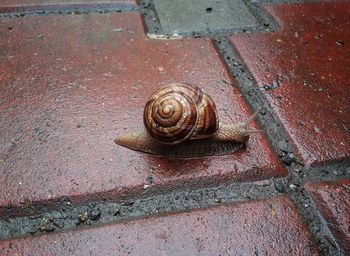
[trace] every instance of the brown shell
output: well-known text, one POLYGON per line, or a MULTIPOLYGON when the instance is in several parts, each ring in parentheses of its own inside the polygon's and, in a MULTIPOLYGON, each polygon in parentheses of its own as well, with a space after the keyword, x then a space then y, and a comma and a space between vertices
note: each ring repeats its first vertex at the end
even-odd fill
POLYGON ((193 139, 206 138, 212 136, 218 130, 219 124, 217 112, 215 104, 209 95, 205 94, 198 86, 179 84, 171 84, 157 90, 148 100, 144 109, 144 124, 148 133, 155 139, 160 142, 166 144, 177 144, 185 141, 189 139, 193 139))

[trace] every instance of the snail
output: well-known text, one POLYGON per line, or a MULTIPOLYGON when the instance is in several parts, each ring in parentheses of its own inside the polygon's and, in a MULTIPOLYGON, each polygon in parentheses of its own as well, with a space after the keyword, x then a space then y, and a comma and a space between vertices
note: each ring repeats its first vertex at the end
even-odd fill
POLYGON ((174 158, 193 158, 229 154, 243 148, 250 134, 262 131, 261 130, 249 129, 248 126, 257 116, 259 110, 245 121, 235 124, 223 124, 219 122, 218 113, 214 102, 211 97, 196 86, 184 84, 172 84, 158 88, 148 100, 145 106, 143 118, 145 129, 141 131, 135 132, 120 136, 115 139, 115 143, 130 149, 146 153, 174 158))

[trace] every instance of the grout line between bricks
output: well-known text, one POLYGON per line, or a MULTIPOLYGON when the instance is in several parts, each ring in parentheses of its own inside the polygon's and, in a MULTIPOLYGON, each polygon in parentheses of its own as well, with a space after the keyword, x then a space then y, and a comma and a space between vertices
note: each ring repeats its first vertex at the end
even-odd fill
POLYGON ((237 83, 236 85, 244 97, 247 103, 253 108, 253 112, 263 106, 263 109, 258 116, 258 121, 260 122, 262 129, 264 129, 271 146, 278 155, 283 163, 287 166, 289 171, 291 165, 296 163, 295 157, 289 144, 289 139, 280 122, 264 95, 260 92, 259 88, 256 86, 253 78, 249 72, 243 61, 235 51, 226 38, 221 37, 219 38, 215 38, 215 43, 218 51, 226 65, 227 68, 237 83))
POLYGON ((8 18, 14 17, 37 16, 62 15, 71 15, 97 13, 101 14, 117 12, 138 12, 142 10, 142 8, 138 6, 127 6, 129 5, 121 6, 114 6, 106 8, 93 6, 81 8, 73 6, 69 6, 67 3, 67 7, 55 8, 44 10, 40 10, 34 11, 30 10, 14 12, 7 13, 5 12, 1 12, 1 6, 0 9, 0 17, 10 17, 8 18))
POLYGON ((338 244, 319 213, 303 186, 305 182, 316 182, 336 180, 350 177, 350 162, 348 158, 337 162, 310 168, 306 168, 297 162, 290 143, 287 134, 273 109, 269 105, 265 97, 260 90, 244 62, 226 38, 215 38, 217 49, 227 66, 227 68, 237 83, 236 85, 239 89, 247 102, 255 110, 260 108, 260 106, 265 106, 266 112, 262 112, 257 119, 266 131, 267 137, 273 150, 277 153, 283 163, 288 170, 289 174, 285 179, 291 190, 290 196, 295 202, 298 207, 302 220, 312 234, 316 241, 318 248, 322 255, 345 255, 345 253, 338 244))
MULTIPOLYGON (((328 234, 324 228, 320 231, 315 224, 323 223, 313 216, 319 216, 309 209, 310 199, 299 200, 301 188, 300 184, 291 186, 288 176, 283 178, 274 178, 253 182, 246 182, 236 183, 209 188, 203 188, 195 190, 188 190, 176 191, 155 196, 137 199, 126 200, 118 203, 108 201, 93 202, 77 205, 71 203, 67 200, 60 208, 48 210, 33 215, 21 217, 9 217, 0 219, 0 239, 7 239, 62 230, 71 230, 77 227, 81 227, 99 224, 115 223, 126 220, 130 221, 136 218, 144 218, 152 216, 161 216, 172 213, 180 212, 209 207, 224 203, 226 204, 239 203, 267 199, 273 197, 283 196, 292 197, 301 210, 305 222, 310 219, 314 221, 309 224, 317 232, 316 235, 320 244, 324 247, 323 237, 318 234, 328 234), (305 218, 305 207, 307 215, 305 218)), ((337 176, 332 178, 328 177, 328 180, 337 180, 345 177, 341 177, 337 176)))
POLYGON ((307 192, 303 187, 301 187, 291 193, 291 197, 297 206, 299 210, 302 220, 309 230, 313 236, 316 242, 316 244, 321 255, 331 255, 344 256, 346 255, 343 249, 339 245, 337 241, 328 227, 325 221, 307 192))
POLYGON ((234 203, 254 200, 258 200, 282 195, 285 191, 284 178, 275 180, 279 184, 277 187, 273 179, 255 182, 230 184, 217 187, 192 190, 188 189, 136 200, 129 200, 122 202, 92 202, 79 206, 68 203, 63 207, 59 209, 43 212, 39 214, 31 216, 19 217, 0 219, 0 228, 2 231, 0 239, 4 239, 43 233, 58 230, 72 229, 78 226, 87 226, 93 224, 111 223, 116 221, 129 220, 142 217, 163 215, 169 213, 179 212, 208 207, 223 203, 234 203))

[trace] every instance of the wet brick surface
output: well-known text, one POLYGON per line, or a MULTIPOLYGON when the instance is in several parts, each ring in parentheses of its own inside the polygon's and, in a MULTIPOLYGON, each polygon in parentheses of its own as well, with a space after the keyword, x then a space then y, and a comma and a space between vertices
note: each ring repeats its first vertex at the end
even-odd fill
POLYGON ((329 227, 334 233, 334 234, 347 253, 350 253, 350 211, 349 213, 350 205, 350 180, 348 179, 346 180, 342 180, 335 182, 310 183, 305 186, 310 193, 317 207, 326 220, 329 227))
POLYGON ((146 98, 160 85, 172 82, 182 82, 198 85, 211 95, 217 103, 219 114, 223 122, 236 122, 246 119, 250 114, 238 90, 233 87, 226 70, 210 40, 206 39, 165 40, 153 40, 145 37, 141 17, 137 14, 115 14, 68 15, 15 18, 4 18, 0 20, 0 32, 2 36, 0 42, 1 56, 0 97, 0 184, 0 206, 17 205, 24 202, 27 206, 36 201, 48 201, 66 196, 73 200, 116 198, 128 195, 136 196, 144 192, 158 193, 178 188, 193 188, 241 180, 255 180, 287 174, 261 134, 252 136, 246 149, 232 155, 185 161, 163 159, 141 154, 115 145, 113 141, 116 136, 131 130, 142 130, 142 113, 146 98))
POLYGON ((54 234, 0 242, 0 254, 11 255, 15 254, 26 255, 71 255, 74 251, 74 255, 116 255, 219 255, 317 255, 314 243, 300 220, 294 205, 286 198, 276 198, 265 201, 253 202, 237 205, 220 206, 216 207, 160 217, 144 219, 95 228, 72 231, 54 234))
MULTIPOLYGON (((350 150, 349 125, 350 121, 349 80, 350 2, 343 2, 253 5, 254 13, 264 20, 264 31, 269 19, 260 11, 268 11, 280 26, 275 33, 257 32, 232 36, 217 47, 208 38, 167 40, 155 40, 145 36, 145 29, 151 37, 159 28, 155 7, 166 1, 100 1, 94 0, 0 1, 0 130, 0 241, 0 255, 166 255, 318 255, 345 255, 350 252, 349 206, 350 202, 349 157, 350 150), (296 163, 289 165, 290 176, 280 164, 263 134, 253 135, 246 148, 232 155, 183 161, 163 159, 131 151, 113 144, 116 136, 129 131, 142 129, 142 112, 147 97, 160 85, 175 82, 196 84, 214 97, 222 123, 245 120, 252 113, 226 69, 226 63, 237 77, 245 97, 255 106, 262 101, 258 91, 250 91, 250 78, 245 71, 249 69, 289 135, 294 151, 304 167, 296 163), (242 62, 229 52, 232 45, 241 56, 242 62), (142 4, 143 21, 138 9, 137 2, 142 4)), ((224 1, 202 1, 171 1, 179 6, 171 15, 185 14, 184 4, 196 3, 196 20, 187 23, 190 32, 196 21, 210 35, 217 32, 224 1)), ((240 16, 227 15, 222 29, 229 32, 231 23, 239 24, 240 16)), ((268 115, 262 119, 266 129, 278 129, 275 122, 268 115)), ((241 23, 254 28, 256 20, 246 20, 241 23)), ((285 141, 283 131, 271 142, 278 145, 280 136, 285 141)))
POLYGON ((2 0, 0 3, 0 13, 26 12, 35 12, 56 11, 54 12, 63 11, 80 11, 97 9, 129 7, 137 7, 136 0, 113 0, 109 1, 99 0, 73 0, 75 1, 67 0, 45 0, 47 1, 39 0, 2 0))
POLYGON ((350 52, 350 4, 347 0, 343 2, 296 4, 281 4, 269 5, 264 8, 277 20, 280 27, 276 33, 270 33, 232 36, 230 40, 241 56, 262 90, 280 118, 291 139, 298 157, 306 166, 344 159, 350 156, 350 86, 349 58, 350 52))

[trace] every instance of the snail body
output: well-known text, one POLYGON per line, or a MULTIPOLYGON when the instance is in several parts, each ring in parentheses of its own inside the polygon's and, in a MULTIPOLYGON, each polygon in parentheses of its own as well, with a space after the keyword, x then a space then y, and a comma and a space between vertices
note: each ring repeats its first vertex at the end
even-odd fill
POLYGON ((170 84, 159 89, 150 97, 145 106, 143 119, 145 130, 122 135, 115 139, 115 143, 134 150, 161 156, 165 156, 175 158, 192 158, 216 155, 222 155, 232 153, 244 147, 246 141, 251 133, 258 132, 258 130, 249 129, 248 125, 257 117, 258 111, 244 122, 233 124, 223 124, 219 122, 216 106, 211 97, 196 86, 180 84, 170 84))

